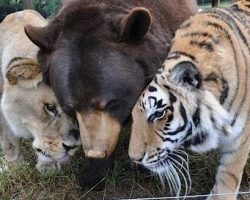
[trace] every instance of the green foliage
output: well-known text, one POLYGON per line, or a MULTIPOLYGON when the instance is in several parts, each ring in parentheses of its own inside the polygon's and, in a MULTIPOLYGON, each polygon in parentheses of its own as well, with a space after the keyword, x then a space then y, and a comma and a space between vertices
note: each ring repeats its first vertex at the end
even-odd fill
POLYGON ((51 15, 55 15, 60 7, 61 5, 61 0, 49 0, 45 1, 39 0, 35 0, 34 3, 36 10, 46 13, 47 16, 51 15))
POLYGON ((10 5, 10 0, 0 0, 0 4, 1 6, 4 5, 10 5))
POLYGON ((22 0, 0 0, 0 6, 15 5, 21 5, 22 4, 22 0))
POLYGON ((18 5, 21 1, 22 0, 10 0, 9 3, 14 5, 18 5))

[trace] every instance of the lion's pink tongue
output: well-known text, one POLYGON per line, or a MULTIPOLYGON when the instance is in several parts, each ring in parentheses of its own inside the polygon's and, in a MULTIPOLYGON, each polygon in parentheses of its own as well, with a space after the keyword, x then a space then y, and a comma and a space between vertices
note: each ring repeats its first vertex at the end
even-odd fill
POLYGON ((64 163, 69 162, 70 158, 68 155, 64 155, 64 156, 58 159, 57 161, 61 163, 64 163))

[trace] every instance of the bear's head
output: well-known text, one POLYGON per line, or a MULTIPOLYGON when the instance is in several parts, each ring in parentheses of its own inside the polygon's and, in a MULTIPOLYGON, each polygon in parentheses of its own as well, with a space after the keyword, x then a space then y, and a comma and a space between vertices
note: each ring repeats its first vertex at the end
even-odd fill
POLYGON ((66 5, 54 19, 47 26, 42 28, 27 26, 25 30, 27 35, 33 43, 40 47, 38 59, 42 69, 44 79, 53 89, 65 112, 78 119, 85 156, 100 158, 108 157, 115 149, 121 129, 127 120, 135 103, 142 91, 164 59, 168 52, 171 39, 180 23, 196 12, 195 1, 186 0, 179 4, 163 0, 159 1, 135 1, 105 0, 101 1, 89 0, 82 1, 78 0, 66 5))

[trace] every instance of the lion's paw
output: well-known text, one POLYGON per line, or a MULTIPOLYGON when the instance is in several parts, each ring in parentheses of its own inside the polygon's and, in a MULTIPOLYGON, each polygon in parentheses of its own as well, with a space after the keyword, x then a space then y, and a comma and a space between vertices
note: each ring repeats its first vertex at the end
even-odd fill
POLYGON ((58 162, 38 162, 36 165, 36 169, 41 173, 43 174, 53 172, 53 171, 60 170, 61 168, 61 164, 58 162))
POLYGON ((22 154, 18 154, 14 152, 9 152, 4 156, 5 160, 9 163, 8 164, 12 166, 12 165, 16 165, 24 161, 24 158, 22 154))

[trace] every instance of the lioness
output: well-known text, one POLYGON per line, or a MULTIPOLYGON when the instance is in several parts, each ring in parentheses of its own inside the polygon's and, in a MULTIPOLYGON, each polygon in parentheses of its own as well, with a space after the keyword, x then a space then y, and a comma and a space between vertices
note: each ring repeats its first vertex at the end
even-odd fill
POLYGON ((38 26, 45 26, 48 22, 36 12, 31 10, 25 10, 8 15, 0 25, 0 49, 2 73, 4 84, 1 102, 2 118, 2 148, 4 152, 6 160, 10 162, 17 162, 23 159, 20 149, 17 137, 30 138, 34 139, 32 145, 37 155, 37 163, 36 168, 41 172, 57 168, 63 162, 69 160, 69 155, 73 155, 80 143, 78 127, 76 123, 64 113, 59 105, 53 92, 42 80, 39 63, 37 63, 36 56, 38 49, 27 37, 24 32, 24 26, 28 24, 38 26))

